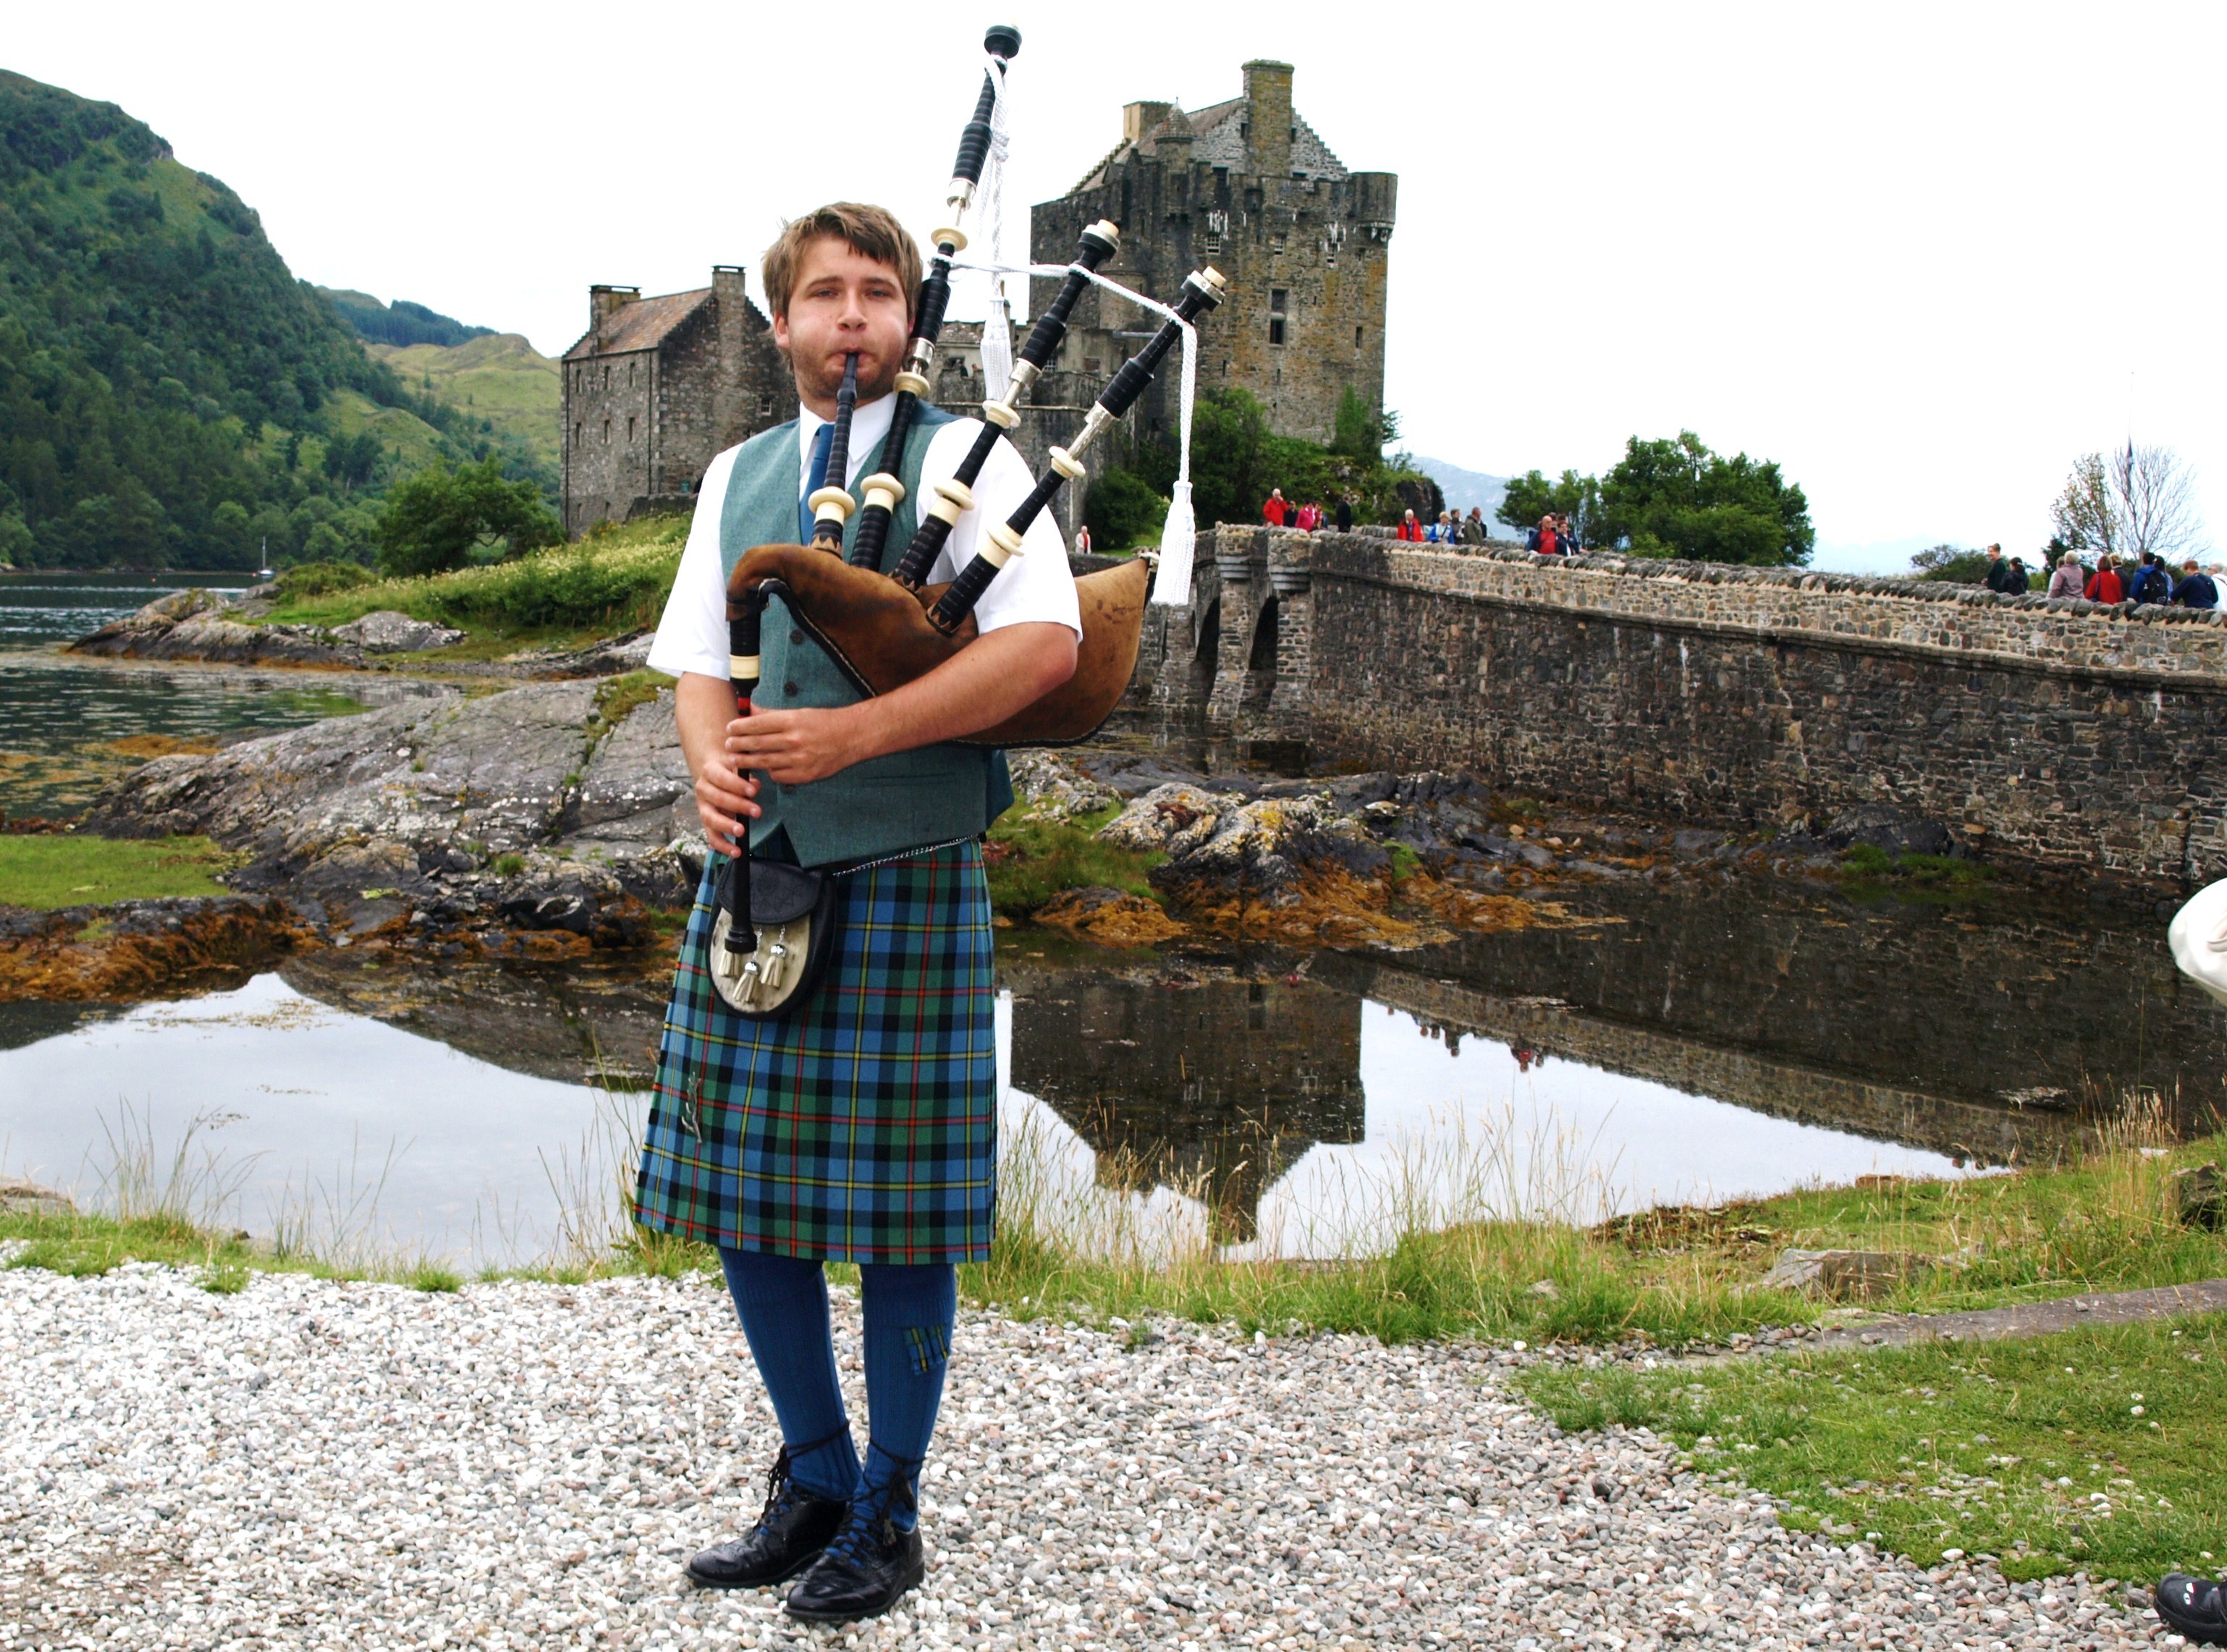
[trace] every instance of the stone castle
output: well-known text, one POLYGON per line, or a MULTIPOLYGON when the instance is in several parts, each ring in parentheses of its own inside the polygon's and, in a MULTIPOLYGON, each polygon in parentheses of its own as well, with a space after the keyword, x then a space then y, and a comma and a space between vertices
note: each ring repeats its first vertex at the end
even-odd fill
POLYGON ((635 288, 600 285, 590 288, 590 328, 563 356, 562 465, 565 529, 573 538, 603 520, 622 520, 654 510, 686 509, 713 456, 756 433, 794 414, 794 384, 772 341, 769 322, 746 294, 743 268, 721 265, 706 288, 644 299, 635 288))
MULTIPOLYGON (((1394 175, 1350 172, 1293 109, 1292 66, 1260 60, 1245 64, 1243 95, 1194 112, 1152 100, 1126 105, 1121 139, 1065 196, 1032 207, 1030 242, 1038 262, 1071 258, 1082 227, 1103 217, 1121 226, 1122 249, 1103 271, 1115 281, 1165 302, 1193 269, 1210 263, 1229 279, 1225 301, 1201 328, 1200 387, 1242 386, 1261 400, 1275 434, 1325 442, 1349 389, 1374 418, 1382 409, 1388 248, 1397 202, 1394 175)), ((763 315, 745 294, 741 267, 718 265, 709 288, 643 299, 636 288, 592 286, 590 329, 564 356, 564 524, 573 537, 602 521, 684 507, 716 453, 794 414, 794 390, 763 315)), ((1033 469, 1042 470, 1050 445, 1070 439, 1102 385, 1149 332, 1156 318, 1092 288, 1076 306, 1061 355, 1038 383, 1014 437, 1033 469)), ((982 400, 979 322, 949 322, 943 330, 934 395, 956 412, 982 400)), ((1176 424, 1178 358, 1172 357, 1127 422, 1135 435, 1171 438, 1176 424)), ((1069 533, 1081 518, 1084 488, 1063 490, 1060 513, 1069 533)), ((1032 305, 1048 304, 1057 283, 1033 283, 1032 305)), ((1091 451, 1094 467, 1117 456, 1104 443, 1091 451)))

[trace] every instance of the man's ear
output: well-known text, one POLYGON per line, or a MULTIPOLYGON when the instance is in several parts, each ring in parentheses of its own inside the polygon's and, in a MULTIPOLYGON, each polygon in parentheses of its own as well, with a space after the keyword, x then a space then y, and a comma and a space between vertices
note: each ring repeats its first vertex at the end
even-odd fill
POLYGON ((788 317, 784 310, 776 312, 772 318, 772 335, 776 348, 786 354, 789 348, 789 328, 788 317))

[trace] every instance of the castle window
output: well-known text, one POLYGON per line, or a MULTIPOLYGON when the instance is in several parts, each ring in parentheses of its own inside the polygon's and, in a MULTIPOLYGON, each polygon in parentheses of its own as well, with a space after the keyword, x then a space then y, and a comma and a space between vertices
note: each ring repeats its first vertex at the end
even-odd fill
POLYGON ((610 440, 612 425, 612 421, 607 418, 603 423, 603 444, 608 445, 610 440))
POLYGON ((1269 341, 1272 346, 1280 346, 1286 342, 1286 310, 1287 307, 1287 289, 1272 289, 1270 303, 1269 341))
POLYGON ((602 375, 603 387, 608 391, 610 384, 610 367, 607 363, 603 367, 602 375))
POLYGON ((1355 328, 1354 344, 1356 348, 1359 349, 1362 347, 1363 335, 1363 328, 1357 325, 1355 328))
POLYGON ((1286 341, 1286 318, 1282 316, 1272 316, 1269 324, 1269 341, 1272 346, 1282 346, 1286 341))
POLYGON ((581 445, 584 440, 584 424, 576 422, 573 432, 573 442, 575 446, 581 445))
POLYGON ((629 364, 628 383, 629 386, 635 385, 636 374, 636 364, 631 360, 629 364))
POLYGON ((774 411, 774 398, 769 395, 762 395, 759 401, 759 417, 770 417, 774 411))
POLYGON ((635 440, 636 420, 635 417, 630 415, 627 422, 627 442, 630 446, 635 440))

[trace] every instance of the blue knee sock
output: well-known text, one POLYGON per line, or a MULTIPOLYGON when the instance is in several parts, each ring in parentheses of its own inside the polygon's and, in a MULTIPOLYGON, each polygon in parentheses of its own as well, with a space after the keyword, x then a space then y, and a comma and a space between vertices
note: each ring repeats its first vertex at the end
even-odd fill
POLYGON ((722 1247, 719 1253, 725 1278, 751 1351, 775 1413, 785 1445, 792 1451, 791 1470, 797 1485, 818 1496, 847 1500, 857 1495, 860 1470, 845 1410, 832 1344, 828 1300, 823 1269, 819 1262, 722 1247))
POLYGON ((902 1529, 911 1529, 916 1519, 910 1504, 940 1408, 955 1309, 955 1269, 950 1266, 868 1265, 861 1265, 865 1375, 870 1415, 870 1443, 864 1479, 865 1498, 901 1478, 909 1496, 890 1512, 902 1529))

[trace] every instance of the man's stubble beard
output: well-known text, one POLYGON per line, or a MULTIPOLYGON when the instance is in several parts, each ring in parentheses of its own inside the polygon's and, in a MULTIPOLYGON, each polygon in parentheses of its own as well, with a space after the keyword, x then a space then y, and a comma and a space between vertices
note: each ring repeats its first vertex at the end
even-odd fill
MULTIPOLYGON (((857 391, 858 400, 862 404, 871 402, 892 392, 901 366, 902 352, 872 370, 873 376, 869 379, 867 364, 863 360, 857 391)), ((807 380, 807 371, 797 364, 792 354, 790 363, 801 400, 819 399, 833 400, 840 391, 843 369, 839 357, 827 372, 823 382, 807 380)))

